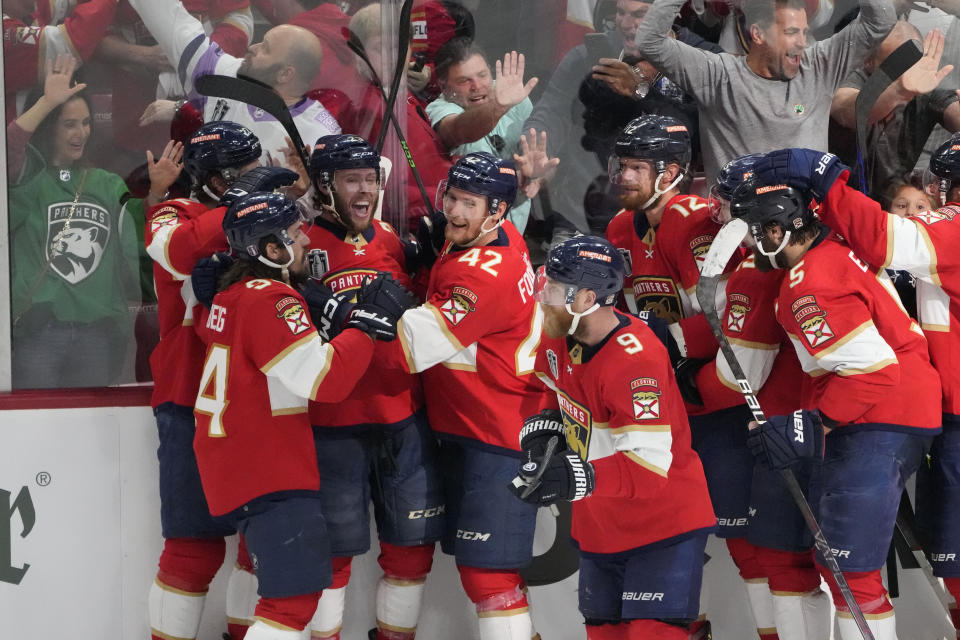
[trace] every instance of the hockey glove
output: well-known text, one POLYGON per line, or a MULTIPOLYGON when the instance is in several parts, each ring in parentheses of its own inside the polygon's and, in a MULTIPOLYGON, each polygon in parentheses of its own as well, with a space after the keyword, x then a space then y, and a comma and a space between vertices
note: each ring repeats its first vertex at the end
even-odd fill
POLYGON ((800 460, 822 458, 824 447, 824 435, 823 423, 818 411, 798 410, 789 415, 773 416, 748 432, 747 444, 752 453, 764 467, 775 469, 783 469, 800 460))
POLYGON ((441 252, 445 241, 445 231, 447 220, 443 212, 436 212, 431 216, 422 216, 416 232, 416 239, 419 246, 419 256, 422 264, 428 267, 434 263, 441 252))
POLYGON ((539 485, 522 500, 527 502, 544 506, 561 501, 576 501, 588 496, 594 491, 595 479, 593 466, 588 462, 583 461, 577 454, 569 452, 552 455, 548 461, 532 459, 522 465, 517 476, 508 487, 517 497, 521 497, 528 485, 536 476, 541 464, 546 464, 546 468, 539 480, 539 485))
POLYGON ((353 306, 348 317, 345 328, 356 328, 366 333, 375 340, 386 341, 391 341, 397 338, 397 324, 399 316, 392 314, 372 303, 358 303, 353 306))
POLYGON ((296 182, 299 177, 297 173, 286 168, 267 166, 259 166, 251 169, 235 180, 221 197, 219 202, 220 206, 228 207, 235 201, 253 192, 271 192, 282 187, 290 186, 296 182))
POLYGON ((526 459, 542 459, 545 453, 548 442, 552 436, 558 436, 558 442, 555 452, 560 454, 566 450, 566 429, 563 422, 561 412, 555 409, 544 409, 539 413, 526 419, 523 424, 520 434, 520 447, 526 459))
POLYGON ((211 256, 198 261, 193 268, 191 276, 191 285, 196 299, 208 309, 211 308, 213 299, 217 292, 219 280, 234 262, 233 258, 227 254, 218 252, 211 256))
POLYGON ((703 406, 703 400, 696 383, 696 376, 701 368, 712 361, 708 359, 688 358, 680 358, 674 366, 675 377, 682 397, 685 402, 692 405, 703 406))
POLYGON ((786 184, 792 187, 809 192, 818 202, 822 202, 829 190, 844 171, 849 171, 848 167, 840 162, 835 155, 814 150, 798 148, 771 151, 754 166, 754 176, 765 185, 786 184))
POLYGON ((376 277, 365 281, 361 286, 357 294, 357 305, 369 304, 398 319, 406 310, 416 305, 416 300, 413 295, 388 272, 378 272, 376 277))
POLYGON ((307 303, 311 318, 321 338, 326 342, 332 340, 345 326, 353 309, 353 304, 347 301, 346 296, 338 296, 329 289, 310 278, 301 289, 301 293, 307 303))

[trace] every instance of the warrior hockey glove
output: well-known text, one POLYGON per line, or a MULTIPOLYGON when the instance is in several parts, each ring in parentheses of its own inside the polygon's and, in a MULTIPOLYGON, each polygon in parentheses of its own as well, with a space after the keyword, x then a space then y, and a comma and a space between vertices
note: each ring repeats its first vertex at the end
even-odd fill
POLYGON ((388 272, 378 272, 376 277, 366 281, 362 284, 357 294, 357 306, 369 304, 380 309, 384 312, 399 319, 403 312, 416 305, 416 300, 411 293, 388 272))
POLYGON ((818 202, 822 202, 827 193, 842 173, 849 170, 835 155, 814 150, 799 148, 774 150, 758 161, 754 168, 754 176, 765 185, 786 184, 792 187, 809 192, 818 202))
POLYGON ((346 300, 345 296, 337 296, 328 288, 320 284, 315 279, 310 279, 301 289, 301 293, 307 303, 311 318, 321 338, 326 342, 332 340, 345 326, 353 309, 354 305, 346 300))
POLYGON ((783 469, 800 460, 822 458, 824 447, 824 429, 820 414, 816 411, 798 410, 789 415, 773 416, 748 432, 747 445, 753 454, 764 467, 775 469, 783 469))
POLYGON ((235 180, 221 197, 219 202, 220 206, 228 207, 235 201, 253 192, 271 192, 282 187, 290 186, 296 182, 299 176, 296 172, 281 167, 259 166, 251 169, 235 180))
POLYGON ((431 216, 422 216, 416 232, 416 239, 419 246, 419 256, 422 264, 428 267, 434 263, 442 250, 445 240, 445 231, 447 220, 442 212, 436 212, 431 216))
POLYGON ((541 464, 546 464, 546 468, 539 480, 539 485, 523 500, 530 503, 546 506, 560 501, 576 501, 588 496, 594 491, 595 479, 593 466, 588 462, 583 461, 577 454, 570 452, 554 455, 547 461, 530 460, 521 466, 518 476, 508 486, 517 497, 521 497, 528 485, 537 475, 541 464))
POLYGON ((542 459, 545 454, 547 444, 552 436, 557 436, 558 442, 555 452, 560 454, 566 450, 566 431, 560 411, 555 409, 546 409, 533 416, 528 417, 524 422, 520 434, 520 447, 526 459, 542 459))
POLYGON ((212 301, 218 290, 218 284, 220 279, 233 263, 233 258, 226 254, 218 252, 211 256, 198 261, 193 268, 191 276, 191 284, 194 294, 198 301, 208 309, 212 307, 212 301))

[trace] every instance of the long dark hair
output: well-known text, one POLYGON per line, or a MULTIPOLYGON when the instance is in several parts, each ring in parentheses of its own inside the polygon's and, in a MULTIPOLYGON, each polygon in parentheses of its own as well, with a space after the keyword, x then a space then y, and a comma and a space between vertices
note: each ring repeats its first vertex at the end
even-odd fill
MULTIPOLYGON (((85 166, 89 164, 87 157, 94 134, 94 116, 93 107, 85 89, 71 96, 68 100, 54 108, 40 124, 31 137, 31 143, 48 163, 53 157, 53 149, 56 125, 65 106, 69 103, 77 99, 83 100, 89 110, 91 133, 84 148, 84 152, 78 164, 85 166)), ((43 95, 43 86, 38 86, 32 90, 28 96, 26 110, 33 106, 43 95)))

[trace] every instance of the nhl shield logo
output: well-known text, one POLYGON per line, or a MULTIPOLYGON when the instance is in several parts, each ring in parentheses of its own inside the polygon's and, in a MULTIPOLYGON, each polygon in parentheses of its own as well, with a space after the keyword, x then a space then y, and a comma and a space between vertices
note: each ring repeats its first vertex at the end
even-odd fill
POLYGON ((727 329, 732 332, 739 333, 743 331, 745 316, 751 310, 749 297, 743 294, 734 293, 729 295, 729 309, 727 317, 727 329))
POLYGON ((297 335, 309 330, 311 326, 309 318, 302 306, 299 300, 293 297, 285 297, 275 304, 278 312, 277 317, 285 321, 288 328, 292 334, 297 335))
POLYGON ((463 287, 456 286, 452 289, 450 298, 440 306, 440 310, 443 315, 451 324, 456 325, 460 323, 467 314, 475 310, 478 298, 475 293, 470 290, 463 287))
POLYGON ((836 336, 826 321, 826 312, 819 307, 814 296, 804 296, 794 301, 791 306, 791 310, 805 338, 812 348, 816 348, 826 343, 836 336))
POLYGON ((558 357, 556 353, 551 349, 546 349, 546 356, 549 368, 552 375, 555 379, 558 379, 559 373, 558 361, 558 357))
POLYGON ((45 253, 51 269, 69 283, 76 284, 90 276, 100 265, 110 237, 109 213, 105 208, 93 203, 81 203, 62 202, 51 204, 48 208, 48 220, 45 253))
POLYGON ((646 420, 659 419, 660 415, 659 398, 661 394, 657 380, 653 378, 639 378, 632 380, 630 385, 632 394, 632 398, 635 420, 646 420))
POLYGON ((308 260, 310 275, 316 279, 321 279, 330 269, 328 253, 324 250, 316 249, 311 249, 308 253, 308 260))

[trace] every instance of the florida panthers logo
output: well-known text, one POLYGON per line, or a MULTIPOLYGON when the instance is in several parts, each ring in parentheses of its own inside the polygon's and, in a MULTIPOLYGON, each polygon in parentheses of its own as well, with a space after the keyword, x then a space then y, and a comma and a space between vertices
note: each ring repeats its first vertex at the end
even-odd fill
POLYGON ((558 401, 566 431, 567 446, 584 460, 588 460, 588 455, 592 426, 592 418, 590 412, 583 406, 571 399, 561 391, 557 393, 558 401))
POLYGON ((293 335, 298 335, 310 329, 311 326, 309 318, 302 306, 299 300, 293 297, 285 297, 275 304, 278 312, 277 317, 285 321, 288 328, 293 335))
POLYGON ((728 299, 729 308, 727 316, 727 329, 732 332, 740 334, 743 330, 746 315, 751 309, 749 297, 743 294, 737 293, 731 293, 728 299))
POLYGON ((468 313, 475 311, 478 298, 476 294, 470 290, 463 287, 453 287, 450 298, 440 306, 440 311, 451 324, 455 325, 459 324, 468 313))
POLYGON ((638 311, 648 311, 653 313, 658 317, 671 323, 679 321, 682 317, 681 305, 679 295, 672 279, 668 277, 661 277, 641 275, 634 279, 633 284, 634 295, 638 311))
POLYGON ((826 321, 826 312, 819 307, 814 296, 804 296, 794 301, 791 306, 791 310, 805 338, 812 348, 817 348, 834 338, 835 334, 826 321))
POLYGON ((110 235, 109 213, 101 206, 90 203, 77 203, 62 202, 49 205, 46 245, 45 250, 51 269, 69 283, 76 284, 86 279, 98 268, 108 244, 110 235))
POLYGON ((636 420, 645 420, 660 419, 660 414, 659 400, 661 393, 657 379, 652 378, 637 378, 630 382, 634 412, 636 420))

